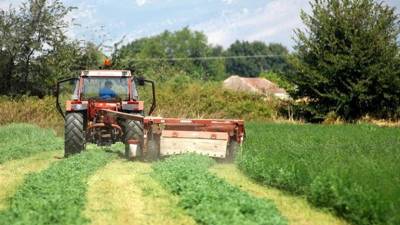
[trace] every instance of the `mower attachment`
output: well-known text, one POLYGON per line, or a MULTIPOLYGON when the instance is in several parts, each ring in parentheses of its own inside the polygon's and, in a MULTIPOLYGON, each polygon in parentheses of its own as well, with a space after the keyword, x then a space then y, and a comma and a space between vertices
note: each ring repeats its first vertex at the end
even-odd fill
MULTIPOLYGON (((244 129, 244 121, 240 120, 224 120, 202 119, 181 119, 171 118, 149 117, 145 117, 118 112, 110 110, 101 110, 106 114, 110 116, 137 121, 143 123, 144 131, 144 143, 151 141, 157 140, 157 154, 161 156, 167 156, 192 152, 216 158, 226 158, 233 155, 236 147, 241 145, 243 141, 245 132, 244 129)), ((144 153, 146 156, 146 151, 150 148, 145 144, 144 149, 144 153)))
POLYGON ((242 144, 244 136, 244 122, 241 120, 224 120, 190 119, 160 118, 152 117, 145 117, 144 120, 145 127, 151 127, 152 132, 158 133, 160 137, 160 148, 159 154, 162 156, 166 156, 191 152, 209 156, 216 158, 226 158, 232 156, 235 150, 234 148, 239 146, 242 144))

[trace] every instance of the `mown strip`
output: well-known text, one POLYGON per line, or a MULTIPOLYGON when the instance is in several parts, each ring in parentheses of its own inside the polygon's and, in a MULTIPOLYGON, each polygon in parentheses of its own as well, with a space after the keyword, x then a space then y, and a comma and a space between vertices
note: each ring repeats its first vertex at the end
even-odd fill
POLYGON ((10 160, 20 159, 26 157, 28 157, 40 152, 48 151, 61 150, 63 147, 63 140, 57 136, 53 130, 40 128, 34 125, 26 124, 9 124, 11 125, 1 126, 0 129, 0 164, 10 160))
POLYGON ((361 225, 378 224, 392 225, 400 223, 400 128, 384 128, 368 125, 337 125, 333 126, 317 125, 264 124, 256 123, 247 123, 246 130, 247 136, 239 162, 240 168, 252 178, 261 183, 279 188, 296 194, 305 195, 309 201, 318 207, 326 208, 353 223, 361 225))
POLYGON ((178 202, 177 197, 164 190, 159 183, 150 176, 152 171, 151 164, 136 162, 130 162, 123 160, 116 160, 96 172, 89 180, 88 185, 87 202, 85 214, 91 221, 91 225, 121 224, 140 225, 144 224, 151 225, 191 225, 195 224, 194 220, 184 212, 184 210, 177 206, 178 202))
POLYGON ((207 157, 195 155, 184 155, 182 156, 172 157, 165 160, 154 165, 154 177, 160 181, 168 190, 180 197, 180 206, 187 210, 188 214, 192 216, 198 223, 209 225, 235 225, 233 224, 248 225, 253 224, 276 225, 287 224, 286 220, 280 215, 273 202, 253 197, 212 174, 208 172, 208 168, 215 162, 207 157))
POLYGON ((22 184, 26 176, 30 173, 34 172, 38 172, 42 170, 47 168, 50 164, 56 160, 56 157, 61 157, 62 155, 61 151, 54 151, 50 152, 39 153, 31 157, 26 158, 22 159, 9 161, 0 165, 0 210, 6 209, 7 205, 7 201, 16 191, 18 186, 22 184))
POLYGON ((349 224, 345 221, 336 217, 330 213, 311 206, 304 198, 292 195, 274 188, 262 185, 255 182, 242 173, 234 164, 217 164, 210 168, 210 172, 214 173, 219 177, 247 192, 254 196, 266 199, 272 200, 276 205, 281 214, 286 217, 290 225, 344 225, 349 224))
POLYGON ((57 163, 52 164, 48 169, 40 173, 29 176, 23 185, 10 200, 11 205, 9 209, 0 213, 0 224, 39 224, 44 225, 49 224, 83 224, 89 221, 81 213, 84 208, 86 200, 85 196, 87 189, 87 178, 98 169, 106 165, 107 162, 114 158, 115 154, 107 153, 103 151, 89 151, 69 158, 57 163))

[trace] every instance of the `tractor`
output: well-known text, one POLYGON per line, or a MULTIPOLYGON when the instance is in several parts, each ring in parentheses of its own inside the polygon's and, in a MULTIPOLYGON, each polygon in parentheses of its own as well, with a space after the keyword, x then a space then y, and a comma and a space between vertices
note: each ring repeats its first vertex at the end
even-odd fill
POLYGON ((156 108, 155 82, 141 77, 133 76, 129 70, 85 70, 76 78, 63 79, 57 82, 56 91, 56 107, 65 120, 65 141, 64 152, 66 157, 79 153, 85 150, 87 142, 102 146, 109 146, 117 142, 122 142, 125 146, 125 158, 130 159, 156 160, 160 157, 191 152, 207 155, 214 158, 233 159, 244 138, 244 121, 240 120, 206 119, 185 119, 156 117, 152 116, 156 108), (152 101, 148 114, 145 113, 144 101, 140 101, 137 88, 150 83, 152 92, 152 101), (65 84, 71 85, 67 92, 72 92, 64 95, 65 84))

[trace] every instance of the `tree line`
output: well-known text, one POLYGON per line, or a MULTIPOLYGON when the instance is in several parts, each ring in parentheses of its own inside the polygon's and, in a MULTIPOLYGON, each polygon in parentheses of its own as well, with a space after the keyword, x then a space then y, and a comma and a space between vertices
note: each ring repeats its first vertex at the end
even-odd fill
MULTIPOLYGON (((302 109, 311 117, 324 117, 330 113, 347 120, 354 120, 366 115, 382 118, 400 118, 400 64, 399 43, 400 21, 395 9, 382 2, 373 0, 311 0, 311 13, 300 13, 305 28, 296 30, 294 37, 296 43, 292 52, 279 43, 236 41, 226 49, 220 46, 211 45, 204 33, 186 28, 173 32, 167 31, 155 36, 138 39, 126 44, 116 44, 111 56, 114 69, 131 69, 135 74, 148 76, 161 82, 176 77, 193 80, 210 81, 220 81, 233 74, 250 77, 264 76, 278 82, 288 88, 293 99, 304 99, 306 103, 302 109)), ((75 9, 65 6, 60 0, 28 0, 18 8, 0 9, 0 95, 14 96, 23 94, 43 96, 49 93, 57 78, 69 76, 77 76, 79 70, 99 68, 106 57, 100 50, 100 46, 90 42, 82 43, 67 37, 66 32, 70 27, 64 18, 75 9)))
POLYGON ((138 39, 128 44, 116 49, 112 56, 114 68, 129 68, 136 73, 154 77, 157 79, 168 79, 177 75, 184 75, 193 79, 206 80, 220 80, 224 79, 229 75, 234 74, 249 77, 258 77, 262 71, 270 70, 278 72, 284 72, 289 66, 286 60, 288 53, 287 48, 280 44, 276 43, 267 44, 259 41, 252 42, 244 41, 237 41, 232 44, 226 50, 219 46, 214 46, 208 43, 207 37, 204 33, 197 31, 192 31, 188 28, 173 32, 167 31, 152 37, 138 39), (261 56, 256 58, 251 58, 251 56, 261 56))

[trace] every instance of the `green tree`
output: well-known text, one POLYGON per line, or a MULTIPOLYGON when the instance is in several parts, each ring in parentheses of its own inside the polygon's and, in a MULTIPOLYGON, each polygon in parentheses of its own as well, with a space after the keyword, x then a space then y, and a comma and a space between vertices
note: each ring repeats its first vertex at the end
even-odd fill
POLYGON ((220 47, 214 47, 209 45, 206 37, 202 32, 192 31, 187 28, 183 29, 175 32, 166 31, 158 35, 152 37, 139 39, 117 49, 112 55, 114 68, 132 69, 135 73, 148 76, 152 76, 157 79, 168 79, 172 77, 176 74, 185 74, 195 79, 208 80, 218 80, 223 78, 225 74, 224 60, 216 60, 208 61, 200 59, 187 59, 190 58, 199 58, 213 56, 220 56, 222 52, 220 47))
POLYGON ((83 70, 94 69, 99 69, 102 65, 105 58, 104 54, 99 50, 98 46, 90 42, 86 43, 82 45, 77 41, 67 41, 55 46, 45 57, 41 58, 41 63, 43 71, 47 75, 43 82, 46 87, 51 87, 59 78, 78 76, 79 71, 83 70))
POLYGON ((225 55, 228 56, 239 57, 235 58, 226 60, 226 69, 228 73, 233 74, 250 77, 258 77, 262 71, 272 71, 280 73, 286 73, 289 68, 286 58, 288 54, 287 48, 280 44, 276 43, 272 43, 267 45, 263 42, 257 41, 253 42, 243 41, 236 41, 226 51, 225 55), (256 56, 254 57, 246 58, 248 56, 256 56), (247 56, 241 59, 240 56, 247 56))
POLYGON ((311 2, 312 10, 310 15, 302 11, 301 17, 306 27, 304 30, 297 30, 295 39, 297 43, 294 56, 290 61, 297 71, 286 78, 297 85, 297 91, 293 94, 299 97, 307 97, 309 101, 309 106, 315 116, 323 116, 332 111, 346 120, 356 119, 366 114, 387 118, 400 117, 400 97, 399 50, 398 37, 400 30, 399 18, 394 8, 388 6, 384 3, 371 0, 315 0, 311 2))
POLYGON ((45 0, 28 0, 17 10, 11 8, 7 10, 0 10, 0 43, 1 47, 0 52, 2 59, 0 63, 0 79, 2 80, 0 94, 6 94, 10 95, 26 93, 39 94, 43 94, 43 82, 46 78, 47 74, 43 73, 43 59, 58 45, 66 41, 66 37, 63 32, 68 26, 64 19, 65 17, 72 9, 64 6, 60 0, 47 1, 45 0))

